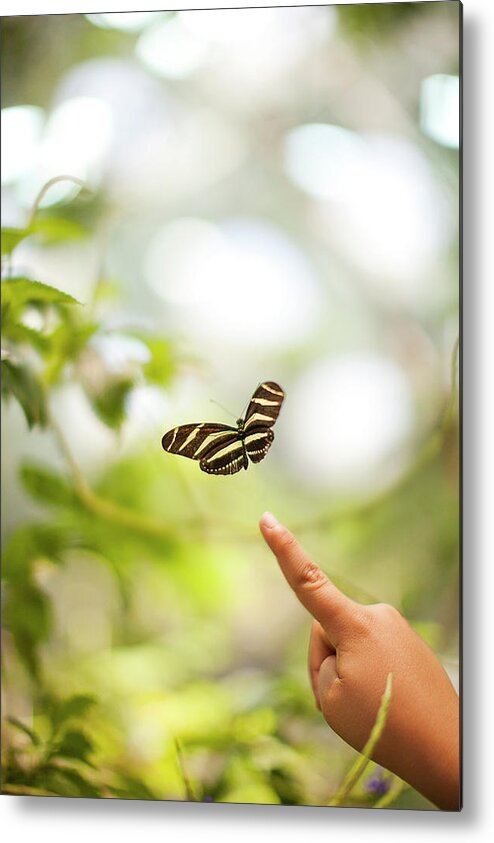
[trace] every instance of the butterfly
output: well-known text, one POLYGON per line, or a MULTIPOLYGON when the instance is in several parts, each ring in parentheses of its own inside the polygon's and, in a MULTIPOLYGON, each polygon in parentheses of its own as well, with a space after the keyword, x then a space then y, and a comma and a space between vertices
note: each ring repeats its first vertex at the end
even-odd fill
POLYGON ((248 468, 249 462, 258 463, 264 458, 274 439, 272 428, 279 414, 284 398, 284 391, 278 384, 268 381, 260 384, 253 394, 244 418, 237 419, 237 427, 213 423, 186 424, 169 430, 162 438, 162 445, 165 451, 198 460, 201 470, 209 474, 229 475, 248 468))

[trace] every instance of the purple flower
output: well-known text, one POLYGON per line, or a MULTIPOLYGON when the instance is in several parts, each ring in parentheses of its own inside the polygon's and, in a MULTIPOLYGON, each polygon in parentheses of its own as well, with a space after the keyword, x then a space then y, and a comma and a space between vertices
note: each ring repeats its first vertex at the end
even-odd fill
POLYGON ((391 778, 387 772, 381 768, 377 768, 371 776, 369 776, 364 785, 366 791, 377 796, 381 796, 385 794, 389 791, 391 784, 391 778))

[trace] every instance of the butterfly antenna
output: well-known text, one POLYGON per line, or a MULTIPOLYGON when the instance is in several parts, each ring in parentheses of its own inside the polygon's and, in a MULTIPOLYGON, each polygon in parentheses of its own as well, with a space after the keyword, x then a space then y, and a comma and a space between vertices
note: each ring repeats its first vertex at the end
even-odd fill
POLYGON ((210 402, 217 405, 219 407, 225 412, 229 415, 236 419, 236 415, 229 410, 227 409, 221 404, 217 401, 213 399, 210 399, 210 402))

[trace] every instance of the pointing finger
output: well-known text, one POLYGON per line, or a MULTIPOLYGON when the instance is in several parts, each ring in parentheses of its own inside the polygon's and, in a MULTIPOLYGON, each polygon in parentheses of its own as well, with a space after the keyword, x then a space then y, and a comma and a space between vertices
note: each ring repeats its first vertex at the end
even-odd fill
POLYGON ((287 581, 301 602, 310 613, 322 626, 332 643, 338 644, 344 634, 351 633, 358 619, 358 605, 340 591, 307 555, 293 535, 270 513, 264 513, 260 521, 260 527, 263 537, 274 554, 287 581))

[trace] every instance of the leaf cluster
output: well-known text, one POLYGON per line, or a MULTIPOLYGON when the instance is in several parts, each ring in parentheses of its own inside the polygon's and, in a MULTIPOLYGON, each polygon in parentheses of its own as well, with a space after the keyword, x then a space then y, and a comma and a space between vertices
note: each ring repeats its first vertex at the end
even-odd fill
POLYGON ((143 346, 142 364, 129 360, 116 367, 101 350, 100 338, 112 339, 112 333, 97 312, 98 299, 112 286, 104 277, 98 281, 93 301, 83 305, 67 292, 28 275, 12 275, 10 271, 12 258, 18 246, 27 239, 34 237, 43 244, 56 245, 67 239, 84 237, 87 233, 81 224, 66 216, 47 216, 39 211, 25 228, 2 228, 2 266, 6 268, 1 283, 2 349, 2 396, 15 398, 22 408, 28 427, 48 425, 48 402, 50 391, 63 382, 67 374, 81 386, 95 413, 102 422, 116 431, 126 419, 126 407, 130 394, 135 387, 146 383, 163 386, 169 383, 175 372, 175 360, 170 341, 161 336, 128 330, 126 338, 143 346))
POLYGON ((91 759, 94 751, 94 743, 83 722, 96 702, 93 696, 80 694, 60 700, 48 697, 44 700, 45 725, 45 735, 24 721, 10 716, 8 722, 10 728, 3 772, 3 793, 38 793, 74 797, 100 797, 104 795, 95 767, 91 759))

